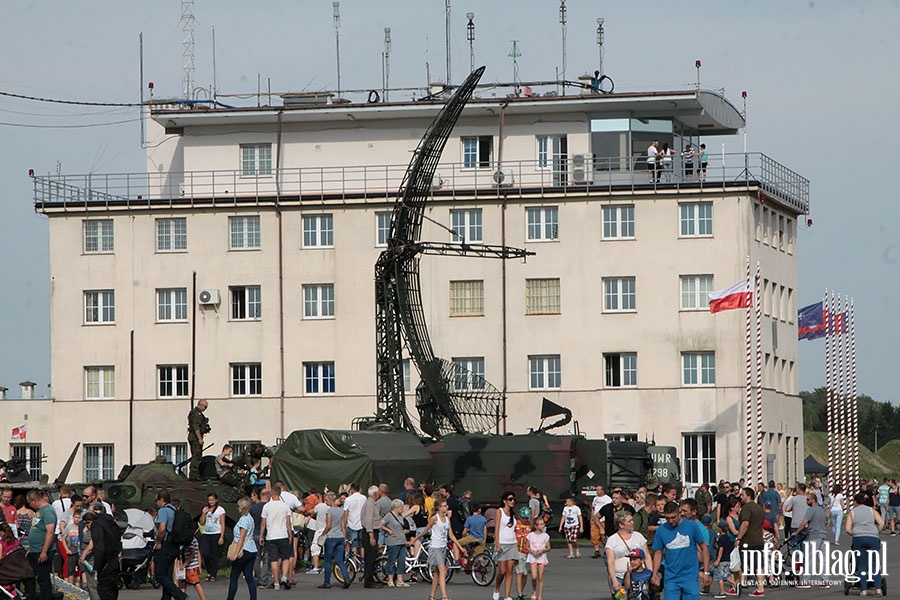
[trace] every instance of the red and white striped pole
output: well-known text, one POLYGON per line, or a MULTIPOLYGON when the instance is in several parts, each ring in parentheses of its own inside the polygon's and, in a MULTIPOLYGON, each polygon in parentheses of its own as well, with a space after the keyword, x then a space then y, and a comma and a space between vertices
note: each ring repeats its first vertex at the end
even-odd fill
MULTIPOLYGON (((753 381, 752 362, 751 319, 751 314, 753 301, 754 291, 752 290, 748 292, 748 306, 746 312, 746 349, 746 397, 745 401, 746 443, 746 477, 749 482, 751 480, 753 471, 753 434, 752 385, 753 381)), ((750 258, 748 255, 747 260, 746 276, 748 283, 750 280, 750 258)))
POLYGON ((760 264, 758 260, 756 267, 756 273, 753 288, 753 292, 756 297, 754 302, 756 323, 756 434, 757 452, 756 459, 757 461, 756 484, 764 483, 763 468, 764 461, 763 458, 764 438, 762 422, 762 356, 761 333, 761 307, 759 302, 759 298, 755 291, 759 289, 761 279, 760 275, 760 264))
POLYGON ((857 398, 856 344, 855 339, 855 325, 854 302, 851 297, 849 311, 850 358, 851 380, 850 403, 850 419, 851 425, 850 434, 851 454, 850 477, 850 494, 854 495, 860 490, 859 461, 859 420, 857 398))
POLYGON ((841 484, 843 488, 847 488, 848 465, 847 422, 848 407, 846 390, 848 386, 846 380, 847 370, 845 366, 847 359, 846 312, 846 299, 838 294, 837 305, 837 316, 836 323, 837 329, 838 365, 837 410, 836 414, 837 424, 839 463, 839 470, 834 481, 841 484))
POLYGON ((832 394, 832 380, 831 375, 832 369, 831 360, 832 340, 833 298, 833 292, 831 295, 831 303, 829 303, 829 293, 826 289, 823 301, 823 308, 826 334, 825 341, 826 417, 827 447, 827 455, 829 474, 833 478, 836 464, 834 450, 834 410, 832 394))

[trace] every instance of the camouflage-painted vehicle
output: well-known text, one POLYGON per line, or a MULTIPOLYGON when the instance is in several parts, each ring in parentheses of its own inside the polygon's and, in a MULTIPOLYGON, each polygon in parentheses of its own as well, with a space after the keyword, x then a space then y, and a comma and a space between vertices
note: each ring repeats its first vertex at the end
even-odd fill
MULTIPOLYGON (((163 457, 157 457, 153 462, 123 467, 116 480, 97 481, 74 485, 79 493, 90 484, 102 487, 106 492, 107 500, 115 505, 117 509, 135 508, 144 509, 155 505, 155 499, 158 491, 167 490, 172 498, 180 501, 182 508, 194 516, 199 516, 207 501, 208 494, 216 493, 228 519, 235 521, 240 517, 235 503, 244 493, 233 487, 224 485, 215 477, 198 480, 191 480, 176 471, 176 466, 163 457)), ((201 468, 201 473, 209 471, 201 468)), ((207 462, 210 457, 204 457, 207 462)))
POLYGON ((558 506, 569 495, 579 496, 584 490, 592 490, 597 485, 635 489, 641 485, 653 487, 662 483, 676 483, 679 479, 679 470, 674 448, 653 446, 643 442, 620 442, 590 439, 577 435, 532 434, 500 436, 473 435, 449 436, 426 447, 434 460, 434 481, 438 483, 451 482, 458 491, 471 490, 475 501, 485 505, 497 505, 503 492, 512 491, 521 499, 525 498, 527 486, 533 485, 542 490, 554 505, 554 514, 559 514, 558 506), (658 466, 654 461, 656 457, 661 461, 658 466))

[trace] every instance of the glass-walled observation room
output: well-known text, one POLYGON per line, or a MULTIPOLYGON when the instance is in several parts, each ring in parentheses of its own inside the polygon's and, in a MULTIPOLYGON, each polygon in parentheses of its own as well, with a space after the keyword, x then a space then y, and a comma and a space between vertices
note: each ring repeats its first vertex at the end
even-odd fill
POLYGON ((696 148, 699 143, 699 137, 683 130, 679 123, 671 119, 632 117, 616 117, 605 116, 590 118, 590 140, 593 157, 594 170, 599 172, 614 171, 626 171, 645 168, 647 149, 654 140, 658 140, 660 153, 665 147, 673 148, 679 155, 688 143, 696 148))

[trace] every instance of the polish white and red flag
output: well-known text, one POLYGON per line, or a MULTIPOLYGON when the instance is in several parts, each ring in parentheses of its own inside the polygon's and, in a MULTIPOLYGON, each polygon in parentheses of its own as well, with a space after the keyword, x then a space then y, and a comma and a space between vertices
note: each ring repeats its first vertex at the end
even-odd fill
POLYGON ((714 313, 729 310, 752 307, 753 305, 753 281, 749 278, 741 281, 726 289, 710 292, 708 293, 710 313, 714 313))
POLYGON ((27 432, 27 425, 24 424, 18 427, 14 427, 11 432, 11 436, 10 437, 11 441, 25 441, 27 432))

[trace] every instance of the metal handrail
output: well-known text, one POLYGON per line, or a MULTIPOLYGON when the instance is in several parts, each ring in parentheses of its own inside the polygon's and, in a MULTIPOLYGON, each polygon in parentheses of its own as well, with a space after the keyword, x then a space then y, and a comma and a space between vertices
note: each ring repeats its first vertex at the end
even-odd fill
MULTIPOLYGON (((219 204, 246 205, 271 202, 277 196, 281 202, 344 202, 351 198, 362 198, 367 201, 391 202, 408 168, 405 164, 284 168, 259 175, 245 174, 238 170, 220 170, 150 173, 125 173, 33 176, 35 210, 108 206, 145 207, 165 205, 219 204)), ((590 155, 571 155, 542 162, 535 160, 504 160, 502 165, 492 161, 490 168, 477 168, 458 162, 441 162, 432 184, 435 194, 496 197, 498 189, 510 194, 553 193, 567 195, 576 193, 633 190, 665 192, 683 189, 733 188, 736 184, 757 185, 768 195, 800 213, 809 213, 809 180, 761 153, 711 154, 704 182, 698 178, 699 158, 695 157, 693 178, 686 175, 682 158, 675 155, 671 170, 661 170, 658 177, 650 175, 644 155, 601 157, 590 155)))

